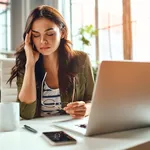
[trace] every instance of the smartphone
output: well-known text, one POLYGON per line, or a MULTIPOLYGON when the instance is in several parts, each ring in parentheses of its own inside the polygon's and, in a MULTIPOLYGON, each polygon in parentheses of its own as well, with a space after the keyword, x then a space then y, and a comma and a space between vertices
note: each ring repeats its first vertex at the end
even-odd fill
POLYGON ((53 132, 44 132, 42 133, 42 137, 52 145, 65 145, 72 144, 76 144, 76 140, 72 137, 63 131, 55 131, 53 132))
POLYGON ((138 145, 134 147, 132 147, 126 150, 150 150, 150 140, 149 142, 143 143, 138 145))

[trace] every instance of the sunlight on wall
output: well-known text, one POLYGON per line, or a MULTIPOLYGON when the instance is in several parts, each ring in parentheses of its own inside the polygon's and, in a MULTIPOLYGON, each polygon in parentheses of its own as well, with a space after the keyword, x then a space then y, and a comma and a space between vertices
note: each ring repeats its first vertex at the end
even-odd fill
POLYGON ((150 11, 149 7, 150 5, 150 1, 148 0, 131 0, 131 8, 132 12, 131 14, 133 23, 132 24, 133 36, 132 34, 133 44, 133 59, 136 60, 150 61, 150 27, 150 11))

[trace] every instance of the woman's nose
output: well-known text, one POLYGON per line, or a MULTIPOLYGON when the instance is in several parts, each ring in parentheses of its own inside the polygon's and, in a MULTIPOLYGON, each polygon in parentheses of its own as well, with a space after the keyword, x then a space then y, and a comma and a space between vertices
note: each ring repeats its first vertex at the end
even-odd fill
POLYGON ((41 38, 41 43, 43 44, 47 44, 48 43, 46 38, 44 36, 42 37, 41 38))

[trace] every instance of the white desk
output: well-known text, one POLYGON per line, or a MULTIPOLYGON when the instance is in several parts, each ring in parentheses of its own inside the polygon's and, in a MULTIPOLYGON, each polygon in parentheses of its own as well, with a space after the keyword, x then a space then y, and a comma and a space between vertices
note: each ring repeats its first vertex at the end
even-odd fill
POLYGON ((82 135, 68 131, 65 131, 72 136, 77 140, 77 144, 73 145, 59 146, 52 146, 46 141, 41 137, 41 133, 45 131, 47 131, 62 130, 51 125, 52 122, 57 120, 61 120, 65 118, 68 118, 68 116, 56 116, 54 117, 44 118, 29 120, 22 120, 20 126, 20 128, 16 131, 10 132, 0 133, 0 150, 48 150, 52 149, 61 150, 101 150, 99 149, 106 150, 111 150, 126 149, 130 147, 150 140, 150 128, 145 128, 127 131, 110 134, 101 135, 92 137, 85 137, 82 135), (28 125, 38 130, 38 134, 35 134, 26 130, 22 128, 24 124, 28 125))

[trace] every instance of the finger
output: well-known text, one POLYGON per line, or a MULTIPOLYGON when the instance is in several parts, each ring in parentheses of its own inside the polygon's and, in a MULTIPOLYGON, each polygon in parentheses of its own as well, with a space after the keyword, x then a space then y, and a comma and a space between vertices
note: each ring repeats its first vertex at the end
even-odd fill
POLYGON ((70 109, 69 107, 64 107, 63 110, 66 111, 70 109))
POLYGON ((85 103, 84 101, 76 101, 78 102, 73 102, 68 104, 67 107, 79 107, 86 104, 85 103))
POLYGON ((67 111, 68 109, 68 111, 72 109, 71 105, 70 107, 68 106, 69 107, 64 107, 63 110, 67 111))
POLYGON ((64 107, 63 110, 66 110, 67 108, 68 107, 64 107))
POLYGON ((66 110, 66 113, 71 114, 79 114, 77 113, 81 114, 83 113, 83 115, 86 111, 86 108, 75 108, 77 109, 72 109, 66 110))
POLYGON ((68 107, 72 106, 73 102, 69 103, 68 102, 67 107, 70 106, 68 107))
POLYGON ((77 104, 72 106, 73 109, 80 108, 84 107, 85 109, 86 104, 85 106, 85 102, 81 103, 83 102, 77 104))
POLYGON ((70 114, 70 115, 74 113, 74 112, 70 110, 69 110, 64 111, 68 114, 70 114))
POLYGON ((86 106, 84 105, 82 106, 80 106, 71 108, 71 110, 76 111, 85 111, 86 110, 86 106))
POLYGON ((71 106, 74 107, 81 107, 85 105, 85 102, 83 101, 79 101, 75 103, 71 106))
POLYGON ((25 37, 25 44, 29 43, 28 42, 28 38, 29 34, 27 33, 25 37))
POLYGON ((66 110, 66 113, 72 115, 73 115, 75 111, 73 110, 66 110))
POLYGON ((72 118, 76 119, 80 119, 84 117, 84 115, 72 115, 71 114, 72 118))
POLYGON ((81 112, 86 111, 86 107, 78 107, 75 109, 72 110, 75 112, 81 112))
POLYGON ((25 40, 25 44, 30 44, 31 32, 30 30, 30 32, 26 34, 25 40))
POLYGON ((80 109, 78 110, 85 109, 86 109, 86 105, 84 104, 77 104, 79 105, 75 105, 71 107, 72 106, 68 107, 70 106, 64 108, 65 111, 70 110, 76 110, 80 109))
POLYGON ((86 111, 80 111, 78 112, 73 112, 75 113, 71 115, 85 115, 86 111))
POLYGON ((63 110, 67 111, 68 110, 72 109, 72 107, 64 107, 63 110))

